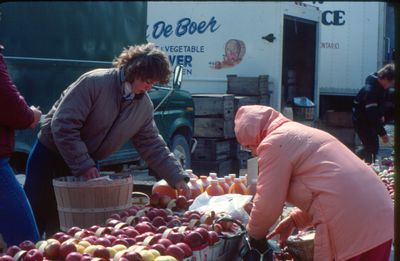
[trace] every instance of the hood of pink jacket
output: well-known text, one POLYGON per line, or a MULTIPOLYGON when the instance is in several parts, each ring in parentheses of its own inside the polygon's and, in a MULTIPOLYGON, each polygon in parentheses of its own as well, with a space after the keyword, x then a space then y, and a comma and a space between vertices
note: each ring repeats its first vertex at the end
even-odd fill
POLYGON ((239 143, 244 146, 253 146, 257 147, 264 138, 270 133, 284 123, 290 121, 280 113, 272 108, 267 106, 257 105, 248 105, 240 107, 236 114, 235 119, 235 131, 236 137, 239 143))

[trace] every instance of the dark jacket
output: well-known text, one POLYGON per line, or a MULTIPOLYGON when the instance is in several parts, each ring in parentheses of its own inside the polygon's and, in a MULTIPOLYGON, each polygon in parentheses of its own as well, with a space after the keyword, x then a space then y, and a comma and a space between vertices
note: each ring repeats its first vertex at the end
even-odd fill
POLYGON ((26 102, 13 83, 9 74, 2 54, 0 52, 0 157, 11 155, 14 149, 15 137, 14 129, 27 129, 34 119, 33 111, 30 109, 26 102))
POLYGON ((353 123, 355 127, 369 129, 374 129, 379 136, 387 135, 382 120, 384 110, 383 106, 385 97, 385 89, 379 84, 377 74, 376 73, 369 75, 366 79, 366 83, 361 89, 358 93, 353 101, 353 107, 352 109, 353 123))

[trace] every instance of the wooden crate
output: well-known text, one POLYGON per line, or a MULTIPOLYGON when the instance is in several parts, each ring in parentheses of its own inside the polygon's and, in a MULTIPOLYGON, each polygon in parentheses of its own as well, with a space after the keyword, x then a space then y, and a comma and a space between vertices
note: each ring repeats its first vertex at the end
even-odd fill
POLYGON ((195 117, 211 116, 216 117, 221 117, 227 120, 232 119, 234 115, 234 95, 230 94, 209 94, 206 93, 202 94, 192 94, 193 99, 195 108, 195 117))
POLYGON ((236 139, 215 139, 201 138, 197 138, 197 145, 195 150, 192 155, 192 160, 204 160, 213 161, 226 159, 231 158, 234 150, 236 150, 236 139))
POLYGON ((192 160, 192 168, 194 173, 199 176, 204 175, 208 176, 210 172, 214 172, 217 173, 218 177, 222 177, 227 175, 230 173, 238 173, 238 171, 235 160, 231 159, 224 159, 226 160, 210 161, 197 160, 192 160))
POLYGON ((257 77, 239 77, 236 75, 227 75, 227 94, 241 95, 254 96, 269 95, 270 93, 268 89, 268 83, 269 75, 261 75, 257 77))
POLYGON ((222 138, 226 139, 235 137, 234 130, 234 119, 225 120, 224 118, 212 118, 206 117, 204 118, 196 117, 194 121, 194 137, 213 138, 222 138))
POLYGON ((250 105, 258 105, 256 104, 263 105, 269 105, 270 103, 269 95, 264 95, 262 96, 235 96, 234 99, 234 108, 235 114, 241 106, 250 105))
POLYGON ((329 111, 326 111, 324 115, 324 119, 327 125, 329 126, 336 127, 353 128, 352 117, 352 113, 350 112, 340 112, 328 110, 329 111))

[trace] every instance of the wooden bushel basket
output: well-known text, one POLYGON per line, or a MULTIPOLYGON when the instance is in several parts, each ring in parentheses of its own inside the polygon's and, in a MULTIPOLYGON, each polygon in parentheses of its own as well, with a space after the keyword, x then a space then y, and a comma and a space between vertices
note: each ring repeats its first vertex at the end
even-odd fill
POLYGON ((82 228, 86 228, 95 225, 104 225, 105 221, 114 213, 118 213, 129 208, 132 204, 132 200, 133 180, 131 175, 127 174, 113 174, 107 179, 102 179, 94 181, 87 181, 83 178, 79 178, 71 176, 53 179, 53 184, 56 198, 61 231, 66 231, 73 226, 77 226, 82 228))

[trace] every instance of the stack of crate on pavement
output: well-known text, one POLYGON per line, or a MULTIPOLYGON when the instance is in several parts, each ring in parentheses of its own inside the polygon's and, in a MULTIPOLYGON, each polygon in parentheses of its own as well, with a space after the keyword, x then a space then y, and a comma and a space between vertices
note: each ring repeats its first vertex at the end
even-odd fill
POLYGON ((234 132, 234 95, 230 94, 217 94, 205 93, 203 94, 192 94, 195 108, 194 137, 197 141, 197 145, 192 155, 192 169, 196 175, 207 175, 211 172, 216 172, 220 178, 231 173, 238 173, 237 165, 235 159, 237 149, 235 144, 237 144, 234 132))
MULTIPOLYGON (((271 93, 268 88, 268 82, 269 78, 268 75, 260 75, 257 77, 240 77, 236 75, 227 75, 227 93, 234 95, 234 115, 241 106, 248 105, 253 105, 257 104, 262 105, 270 105, 270 95, 271 93)), ((237 145, 236 156, 238 167, 240 169, 247 169, 247 160, 251 157, 251 153, 240 149, 240 145, 237 145)))

